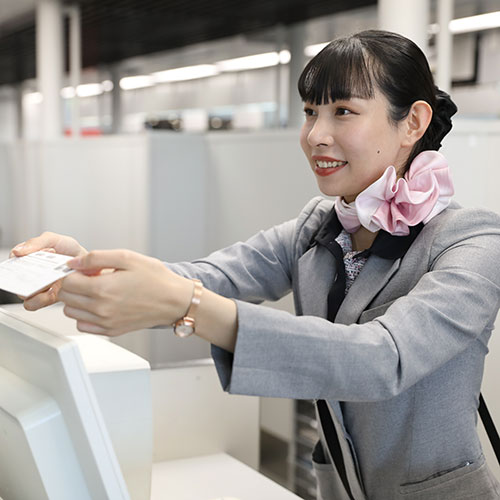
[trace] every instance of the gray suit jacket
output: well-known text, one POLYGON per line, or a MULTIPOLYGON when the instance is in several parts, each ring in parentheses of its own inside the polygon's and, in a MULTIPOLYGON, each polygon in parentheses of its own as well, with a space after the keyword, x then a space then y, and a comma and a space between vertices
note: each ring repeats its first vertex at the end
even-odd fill
MULTIPOLYGON (((214 346, 212 351, 223 388, 231 393, 301 399, 326 399, 337 427, 352 490, 356 499, 385 500, 397 499, 417 500, 500 499, 500 487, 486 465, 476 430, 478 398, 487 346, 500 303, 500 217, 486 210, 463 209, 455 203, 426 224, 403 258, 393 262, 371 255, 339 309, 335 323, 327 322, 327 295, 336 273, 334 257, 322 245, 308 249, 312 237, 331 209, 332 202, 317 197, 309 202, 297 219, 261 232, 243 243, 237 243, 196 262, 170 265, 177 273, 201 279, 206 287, 237 301, 239 325, 235 355, 214 346), (298 316, 253 304, 282 297, 292 289, 298 316)), ((341 500, 347 496, 327 457, 325 463, 315 465, 320 497, 326 500, 341 500)))

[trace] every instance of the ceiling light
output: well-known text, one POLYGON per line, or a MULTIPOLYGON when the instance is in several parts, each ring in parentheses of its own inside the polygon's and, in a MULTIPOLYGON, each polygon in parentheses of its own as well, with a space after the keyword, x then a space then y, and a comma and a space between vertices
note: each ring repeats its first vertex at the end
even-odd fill
POLYGON ((479 31, 496 28, 500 27, 500 11, 499 11, 457 19, 450 21, 449 26, 450 31, 454 34, 479 31))
POLYGON ((102 88, 104 92, 108 92, 113 90, 114 86, 113 82, 110 80, 104 80, 102 83, 102 88))
POLYGON ((281 50, 279 53, 279 60, 280 64, 287 64, 290 62, 291 58, 291 54, 289 50, 281 50))
POLYGON ((209 64, 201 64, 197 65, 184 67, 168 70, 153 73, 154 80, 161 83, 168 82, 184 81, 213 76, 218 74, 218 71, 215 65, 209 64))
POLYGON ((30 92, 32 93, 28 93, 23 96, 23 101, 27 104, 39 104, 43 101, 43 97, 41 93, 39 92, 30 92))
POLYGON ((154 82, 152 75, 136 75, 138 76, 133 76, 121 78, 119 83, 120 87, 124 90, 131 90, 136 89, 153 86, 154 82))
POLYGON ((64 99, 69 99, 75 97, 75 92, 74 87, 70 86, 69 86, 61 89, 60 94, 64 99))
POLYGON ((103 93, 102 83, 90 83, 88 84, 82 84, 77 86, 76 93, 78 97, 87 97, 96 96, 103 93))
POLYGON ((280 63, 280 54, 277 52, 268 52, 270 53, 265 53, 242 57, 220 61, 215 63, 218 70, 223 72, 234 71, 239 71, 256 69, 274 66, 280 63))
POLYGON ((62 97, 66 99, 73 98, 77 95, 79 97, 88 97, 100 95, 104 92, 104 83, 92 83, 90 84, 82 84, 77 86, 76 94, 74 87, 70 86, 62 88, 60 93, 62 97))
POLYGON ((305 55, 309 57, 313 57, 319 53, 329 42, 323 42, 325 43, 321 43, 310 45, 305 47, 304 51, 305 55))

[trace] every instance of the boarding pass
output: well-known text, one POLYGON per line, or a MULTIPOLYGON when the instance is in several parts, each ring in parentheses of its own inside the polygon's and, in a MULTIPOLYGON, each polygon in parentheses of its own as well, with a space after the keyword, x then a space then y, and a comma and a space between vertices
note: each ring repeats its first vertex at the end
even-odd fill
POLYGON ((43 251, 39 251, 22 257, 14 257, 0 263, 0 289, 10 292, 23 297, 29 297, 40 291, 45 289, 58 280, 75 271, 65 264, 74 257, 43 251))

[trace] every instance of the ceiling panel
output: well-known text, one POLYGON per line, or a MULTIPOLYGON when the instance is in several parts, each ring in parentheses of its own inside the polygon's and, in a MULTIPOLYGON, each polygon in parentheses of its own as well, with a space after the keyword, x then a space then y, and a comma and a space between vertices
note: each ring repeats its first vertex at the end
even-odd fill
MULTIPOLYGON (((128 58, 177 48, 192 44, 240 34, 248 34, 280 24, 286 25, 334 13, 376 4, 376 0, 78 0, 82 14, 83 62, 84 67, 113 63, 128 58)), ((0 30, 0 84, 15 83, 35 76, 35 37, 34 14, 30 13, 20 21, 17 17, 12 23, 4 22, 0 30)))

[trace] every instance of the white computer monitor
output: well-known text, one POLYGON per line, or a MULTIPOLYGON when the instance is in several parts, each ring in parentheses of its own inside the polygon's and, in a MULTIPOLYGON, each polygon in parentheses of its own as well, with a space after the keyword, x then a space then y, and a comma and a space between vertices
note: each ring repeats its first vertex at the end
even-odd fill
POLYGON ((0 497, 4 500, 81 500, 130 499, 129 493, 88 374, 75 341, 71 339, 29 324, 0 309, 0 497))

